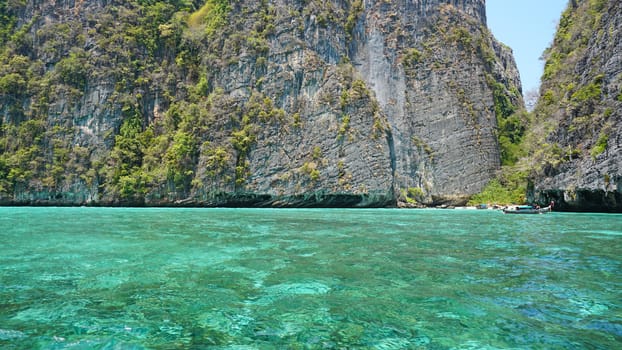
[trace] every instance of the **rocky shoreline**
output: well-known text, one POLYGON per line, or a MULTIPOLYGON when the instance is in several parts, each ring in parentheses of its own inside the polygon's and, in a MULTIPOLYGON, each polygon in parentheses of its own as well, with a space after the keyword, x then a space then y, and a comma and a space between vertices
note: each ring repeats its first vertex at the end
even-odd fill
MULTIPOLYGON (((244 193, 246 194, 222 194, 207 200, 202 200, 190 198, 184 200, 170 201, 150 201, 138 200, 134 201, 110 200, 69 201, 58 198, 23 198, 19 200, 4 198, 0 198, 0 206, 65 207, 131 207, 160 208, 216 208, 220 207, 235 208, 382 208, 417 209, 440 209, 475 210, 480 208, 473 206, 467 206, 465 202, 457 203, 437 203, 429 205, 415 204, 402 202, 389 195, 365 195, 318 193, 303 194, 294 196, 273 196, 266 194, 244 193)), ((585 212, 622 213, 622 194, 618 191, 588 190, 576 190, 572 192, 561 190, 540 191, 531 202, 544 204, 555 201, 554 212, 585 212)))

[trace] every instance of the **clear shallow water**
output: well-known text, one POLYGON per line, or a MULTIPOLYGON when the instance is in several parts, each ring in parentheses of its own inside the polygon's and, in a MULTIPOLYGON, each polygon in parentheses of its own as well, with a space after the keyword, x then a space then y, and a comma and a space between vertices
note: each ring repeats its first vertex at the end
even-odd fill
POLYGON ((45 208, 0 208, 0 349, 140 349, 144 348, 281 349, 609 349, 622 348, 622 215, 579 214, 507 215, 492 211, 428 210, 307 210, 45 208))

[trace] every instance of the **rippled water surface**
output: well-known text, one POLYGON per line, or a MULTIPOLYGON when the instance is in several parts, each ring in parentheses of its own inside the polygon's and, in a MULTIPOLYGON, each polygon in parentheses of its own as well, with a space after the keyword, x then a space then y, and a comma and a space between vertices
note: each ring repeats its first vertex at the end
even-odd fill
POLYGON ((495 211, 435 210, 301 210, 46 208, 0 208, 0 349, 167 349, 171 348, 256 349, 622 349, 622 215, 589 214, 506 215, 495 211))

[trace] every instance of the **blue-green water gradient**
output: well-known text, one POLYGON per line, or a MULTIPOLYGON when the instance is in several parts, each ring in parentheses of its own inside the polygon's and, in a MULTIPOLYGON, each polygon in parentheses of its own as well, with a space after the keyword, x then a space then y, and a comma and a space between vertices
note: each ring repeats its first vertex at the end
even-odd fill
POLYGON ((553 213, 545 215, 509 215, 487 210, 334 210, 39 208, 0 208, 0 348, 10 349, 378 349, 622 349, 622 215, 553 213))

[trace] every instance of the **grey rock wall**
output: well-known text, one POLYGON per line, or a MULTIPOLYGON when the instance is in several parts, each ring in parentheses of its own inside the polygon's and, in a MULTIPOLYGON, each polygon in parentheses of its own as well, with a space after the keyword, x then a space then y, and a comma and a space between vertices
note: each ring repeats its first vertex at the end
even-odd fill
MULTIPOLYGON (((383 2, 368 2, 364 17, 357 30, 353 62, 375 94, 381 108, 387 117, 392 131, 396 166, 395 183, 400 190, 416 188, 424 192, 419 200, 427 204, 464 204, 469 196, 480 191, 500 167, 497 140, 494 132, 496 125, 493 100, 487 76, 520 90, 520 83, 511 52, 495 41, 485 29, 485 14, 483 1, 452 2, 453 6, 429 2, 398 2, 389 5, 383 2), (492 56, 495 47, 493 62, 486 62, 482 50, 487 49, 492 56), (456 38, 457 33, 465 34, 466 38, 456 38), (415 57, 409 57, 409 52, 415 52, 415 57), (399 13, 399 21, 394 17, 399 13), (446 32, 437 29, 447 28, 446 32)), ((513 101, 519 105, 523 101, 513 101)))
MULTIPOLYGON (((573 83, 577 90, 591 84, 599 85, 600 90, 596 101, 591 100, 580 103, 569 103, 555 112, 554 117, 559 118, 559 126, 548 137, 547 142, 558 145, 563 150, 574 150, 572 154, 564 156, 563 162, 558 166, 546 167, 544 173, 534 180, 533 198, 542 202, 555 201, 561 210, 622 212, 621 190, 622 186, 622 19, 622 3, 613 0, 604 2, 603 10, 587 40, 587 48, 580 51, 579 56, 568 62, 574 73, 573 83), (595 150, 599 141, 607 140, 602 151, 595 150)), ((551 88, 549 83, 545 82, 545 88, 551 88)))
MULTIPOLYGON (((350 2, 336 1, 303 4, 297 1, 274 1, 268 10, 274 29, 265 39, 267 48, 259 50, 237 31, 254 27, 264 8, 260 2, 235 2, 222 38, 200 43, 205 51, 198 54, 214 100, 200 105, 210 117, 208 132, 199 135, 197 155, 193 155, 192 180, 185 189, 173 186, 168 179, 149 187, 142 198, 118 199, 102 171, 87 179, 67 176, 62 185, 51 191, 37 180, 17 190, 13 198, 5 198, 3 203, 125 205, 269 206, 370 207, 404 205, 464 204, 470 195, 480 191, 500 167, 491 81, 500 82, 508 90, 521 88, 511 51, 495 41, 486 28, 485 1, 477 0, 364 1, 359 14, 350 2), (269 120, 258 116, 247 124, 242 119, 255 99, 269 100, 276 112, 269 120), (247 151, 235 147, 235 134, 246 125, 249 136, 247 151)), ((108 74, 89 75, 87 84, 77 97, 70 91, 61 91, 50 100, 48 126, 63 125, 73 129, 71 144, 88 149, 89 165, 112 166, 110 153, 129 104, 139 109, 145 128, 153 124, 157 130, 171 103, 188 98, 189 89, 200 77, 185 74, 185 68, 175 64, 175 57, 156 57, 166 64, 144 73, 141 79, 149 84, 135 84, 129 98, 119 99, 118 87, 127 77, 116 71, 113 60, 118 58, 90 38, 89 17, 105 16, 115 23, 121 18, 111 17, 108 1, 31 2, 25 11, 46 14, 33 30, 52 28, 55 23, 71 20, 84 35, 83 49, 99 64, 111 64, 108 74)), ((51 69, 61 57, 36 52, 51 69)), ((117 3, 116 14, 124 13, 117 3)), ((523 102, 514 96, 517 106, 523 102)))

